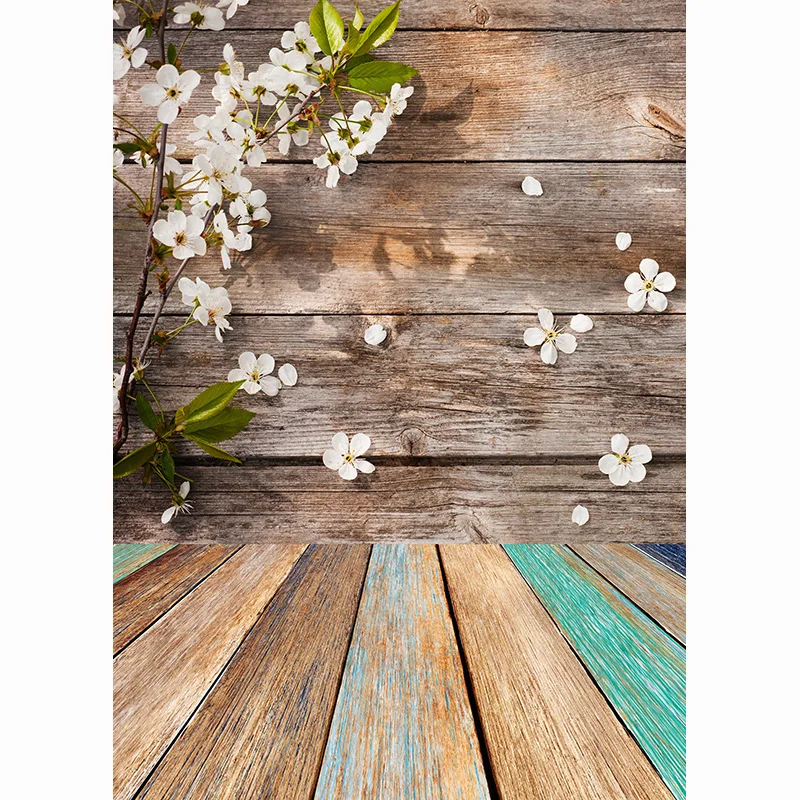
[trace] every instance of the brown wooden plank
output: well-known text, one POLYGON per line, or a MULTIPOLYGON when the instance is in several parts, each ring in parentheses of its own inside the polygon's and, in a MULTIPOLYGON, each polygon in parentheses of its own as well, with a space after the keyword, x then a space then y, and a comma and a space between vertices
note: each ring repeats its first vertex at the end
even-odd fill
MULTIPOLYGON (((237 318, 221 346, 210 331, 196 325, 171 343, 150 370, 148 378, 164 409, 175 409, 193 397, 200 388, 225 379, 241 351, 270 352, 278 362, 294 363, 300 374, 298 385, 272 398, 240 392, 235 402, 257 413, 244 433, 228 444, 239 457, 320 457, 337 430, 368 433, 373 443, 369 455, 449 457, 484 456, 501 457, 578 455, 598 458, 609 451, 611 435, 623 430, 636 442, 646 443, 660 456, 685 453, 685 317, 627 316, 596 317, 594 330, 580 336, 578 349, 552 366, 543 364, 538 352, 523 343, 523 331, 538 323, 534 314, 525 316, 381 317, 392 337, 379 348, 365 344, 362 333, 372 320, 362 317, 275 317, 237 318)), ((136 420, 131 447, 153 436, 136 420)), ((122 352, 127 320, 117 320, 116 350, 122 352)), ((202 454, 188 443, 180 452, 202 454)))
POLYGON ((463 800, 490 800, 481 755, 435 546, 375 545, 372 555, 315 796, 316 800, 373 800, 377 798, 459 798, 463 800))
MULTIPOLYGON (((188 273, 229 289, 235 313, 497 313, 530 313, 543 305, 558 313, 629 313, 624 280, 644 257, 652 257, 677 277, 677 288, 669 294, 668 314, 685 311, 685 165, 679 164, 363 164, 351 181, 329 191, 322 183, 320 169, 306 165, 272 165, 247 171, 255 186, 266 188, 272 223, 254 234, 254 246, 228 271, 223 271, 218 252, 188 264, 188 273), (519 187, 526 174, 538 175, 546 191, 540 199, 526 196, 519 187), (626 253, 615 248, 615 235, 619 230, 631 231, 634 243, 626 253)), ((131 313, 145 240, 142 221, 124 208, 128 191, 118 185, 115 191, 115 311, 131 313)), ((120 172, 138 190, 147 191, 150 179, 146 170, 131 164, 120 172)), ((179 293, 167 305, 168 310, 184 314, 179 293)), ((147 312, 155 306, 155 296, 144 305, 147 312)))
POLYGON ((369 547, 343 547, 311 548, 296 565, 243 644, 215 688, 138 795, 141 800, 256 800, 300 800, 311 797, 316 781, 369 556, 369 547))
POLYGON ((302 552, 302 546, 254 546, 238 552, 185 600, 165 615, 114 660, 114 800, 128 800, 133 797, 148 774, 193 712, 302 552))
POLYGON ((441 548, 447 582, 487 744, 490 761, 502 800, 670 800, 672 796, 645 756, 626 731, 561 634, 512 563, 499 547, 445 547, 441 548))
POLYGON ((114 627, 113 650, 116 654, 138 636, 186 595, 202 580, 222 564, 237 548, 230 546, 211 546, 177 545, 160 558, 146 565, 114 586, 114 612, 113 621, 114 627))
POLYGON ((681 642, 686 644, 686 581, 672 570, 630 545, 622 544, 577 544, 571 546, 574 551, 681 642))
POLYGON ((122 541, 164 541, 237 543, 251 541, 292 542, 402 541, 411 542, 639 542, 685 542, 685 464, 654 461, 648 464, 648 476, 642 483, 615 489, 591 462, 537 465, 499 465, 389 466, 378 461, 376 472, 349 484, 321 464, 317 466, 262 465, 235 467, 184 467, 195 481, 196 513, 162 526, 163 492, 143 488, 133 479, 116 482, 115 513, 115 539, 122 541), (581 528, 571 522, 572 509, 580 502, 591 510, 590 522, 581 528))
MULTIPOLYGON (((406 112, 381 143, 373 159, 393 161, 422 160, 518 160, 523 159, 640 160, 684 159, 685 149, 685 34, 672 32, 630 33, 479 32, 406 32, 396 36, 380 50, 384 59, 412 64, 420 71, 406 112)), ((139 68, 114 84, 120 100, 115 110, 142 129, 155 125, 155 110, 141 104, 138 88, 154 79, 151 71, 139 68)), ((213 76, 206 73, 185 111, 170 128, 178 157, 191 157, 196 151, 187 138, 197 114, 214 112, 213 76)), ((219 65, 224 44, 232 40, 228 31, 192 36, 182 54, 184 66, 213 71, 219 65)), ((235 36, 236 52, 249 71, 267 59, 268 48, 279 39, 258 31, 242 31, 235 36)), ((321 150, 316 141, 298 156, 308 161, 321 150)), ((322 171, 318 171, 317 183, 323 184, 322 171)), ((176 42, 182 35, 176 31, 171 35, 176 42)))
MULTIPOLYGON (((682 28, 685 24, 685 5, 683 0, 628 0, 624 3, 614 2, 586 2, 582 0, 540 0, 534 3, 517 0, 483 0, 479 3, 462 0, 404 0, 398 29, 559 29, 563 28, 612 29, 682 28)), ((250 29, 289 29, 299 20, 307 20, 311 4, 306 0, 290 0, 279 2, 251 2, 226 23, 225 30, 250 29)), ((388 4, 387 0, 368 0, 359 4, 368 22, 381 9, 388 4)), ((337 2, 336 6, 344 17, 352 15, 353 4, 337 2)), ((132 11, 126 5, 128 25, 136 23, 132 11)), ((169 6, 177 5, 180 0, 173 0, 169 6)))

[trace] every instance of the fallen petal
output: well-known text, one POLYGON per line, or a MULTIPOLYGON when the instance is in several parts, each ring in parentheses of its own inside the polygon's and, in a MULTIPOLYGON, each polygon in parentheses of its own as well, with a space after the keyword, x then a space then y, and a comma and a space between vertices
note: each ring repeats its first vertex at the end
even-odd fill
POLYGON ((572 512, 572 522, 580 526, 585 525, 589 519, 589 512, 583 505, 577 505, 572 512))
POLYGON ((593 322, 590 317, 584 314, 579 314, 572 317, 570 324, 571 329, 579 333, 587 332, 593 328, 593 322))
POLYGON ((284 386, 295 386, 298 379, 298 374, 296 368, 291 364, 287 363, 280 367, 278 374, 279 379, 284 386))
POLYGON ((626 232, 618 232, 616 236, 616 244, 617 248, 621 251, 625 251, 631 246, 632 240, 631 234, 626 232))
POLYGON ((531 176, 527 176, 522 183, 522 189, 525 194, 531 196, 541 196, 543 193, 543 189, 541 183, 536 179, 531 176))
POLYGON ((367 328, 364 334, 364 338, 365 342, 371 345, 379 345, 387 338, 388 333, 380 323, 377 323, 367 328))

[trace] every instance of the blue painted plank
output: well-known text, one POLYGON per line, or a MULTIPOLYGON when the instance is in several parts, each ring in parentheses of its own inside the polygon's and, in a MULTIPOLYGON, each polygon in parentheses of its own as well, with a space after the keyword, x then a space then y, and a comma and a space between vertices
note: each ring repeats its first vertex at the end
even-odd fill
POLYGON ((636 544, 635 546, 655 559, 668 566, 681 575, 686 576, 686 544, 636 544))

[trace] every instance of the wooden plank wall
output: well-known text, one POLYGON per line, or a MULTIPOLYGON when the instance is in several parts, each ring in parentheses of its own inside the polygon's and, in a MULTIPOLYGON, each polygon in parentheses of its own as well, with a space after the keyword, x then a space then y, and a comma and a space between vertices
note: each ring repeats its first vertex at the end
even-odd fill
MULTIPOLYGON (((266 187, 272 222, 230 272, 223 273, 217 256, 192 260, 190 274, 227 287, 234 305, 233 328, 221 346, 200 326, 184 332, 149 370, 153 386, 174 407, 203 384, 223 379, 242 350, 267 351, 299 368, 299 385, 275 398, 242 398, 258 415, 248 431, 230 444, 247 464, 234 475, 186 447, 181 458, 194 479, 195 514, 162 527, 163 495, 128 478, 116 485, 115 541, 230 542, 291 540, 290 516, 300 521, 313 541, 623 541, 678 542, 684 540, 685 294, 685 120, 684 9, 680 0, 615 2, 404 2, 401 29, 386 47, 386 57, 409 61, 421 69, 406 111, 376 151, 335 192, 325 188, 310 147, 250 171, 255 185, 266 187), (548 306, 565 324, 574 313, 592 314, 596 329, 580 336, 578 350, 549 368, 521 340, 539 306, 548 306), (618 430, 650 445, 655 455, 643 486, 614 490, 595 465, 618 430), (678 278, 666 314, 632 315, 622 283, 643 257, 652 257, 678 278), (377 472, 346 487, 321 464, 321 454, 339 429, 371 435, 377 472), (363 343, 364 328, 378 320, 390 330, 387 341, 377 349, 363 343), (341 526, 342 515, 321 515, 324 504, 356 506, 359 524, 341 526), (579 501, 591 509, 591 522, 581 530, 569 523, 571 509, 579 501), (545 187, 541 198, 525 197, 519 183, 530 173, 545 187), (623 254, 613 244, 617 230, 631 231, 634 245, 623 254)), ((213 71, 228 40, 250 69, 262 62, 289 22, 307 15, 297 0, 287 4, 248 4, 225 31, 194 34, 185 50, 185 63, 213 71)), ((124 189, 115 189, 115 349, 127 324, 144 241, 140 221, 124 208, 124 189)), ((146 71, 133 70, 116 85, 120 112, 138 125, 151 125, 152 112, 136 99, 146 71)), ((192 158, 186 137, 194 115, 213 108, 206 73, 189 109, 173 125, 179 158, 192 158)), ((149 180, 138 166, 127 165, 121 175, 135 187, 149 180)), ((178 300, 171 300, 169 315, 184 314, 178 300)), ((140 442, 143 432, 136 424, 130 442, 140 442)))

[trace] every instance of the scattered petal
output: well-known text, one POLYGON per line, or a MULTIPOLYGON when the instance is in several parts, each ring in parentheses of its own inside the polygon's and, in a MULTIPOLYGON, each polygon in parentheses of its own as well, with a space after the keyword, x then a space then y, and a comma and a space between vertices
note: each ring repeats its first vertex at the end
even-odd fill
POLYGON ((278 372, 278 376, 282 384, 285 386, 291 387, 296 385, 298 378, 298 374, 296 368, 291 364, 287 363, 280 367, 278 372))
POLYGON ((541 183, 536 179, 531 176, 527 176, 522 183, 522 189, 525 194, 529 196, 541 196, 543 193, 543 189, 541 183))
POLYGON ((578 505, 573 509, 572 516, 572 522, 580 526, 585 525, 589 519, 589 512, 583 505, 578 505))
POLYGON ((590 331, 593 327, 593 322, 591 318, 584 314, 578 314, 573 316, 570 323, 570 328, 577 332, 582 333, 590 331))
POLYGON ((628 249, 631 245, 632 241, 632 237, 630 233, 626 232, 618 232, 616 235, 616 246, 620 251, 624 251, 628 249))
POLYGON ((367 328, 364 334, 364 338, 365 342, 371 345, 379 345, 387 338, 388 333, 380 323, 376 323, 367 328))

